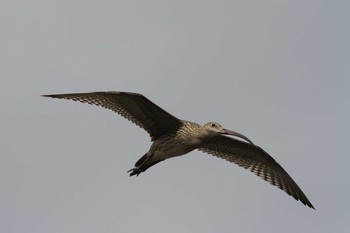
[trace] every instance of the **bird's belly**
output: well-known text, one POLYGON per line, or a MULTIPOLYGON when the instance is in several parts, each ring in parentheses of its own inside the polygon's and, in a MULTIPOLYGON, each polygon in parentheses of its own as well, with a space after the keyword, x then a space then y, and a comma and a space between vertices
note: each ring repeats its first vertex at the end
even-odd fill
POLYGON ((161 143, 157 145, 151 147, 151 150, 153 155, 152 157, 157 160, 163 160, 174 157, 183 155, 187 153, 188 153, 196 148, 195 146, 190 146, 186 144, 179 142, 175 143, 161 143))
POLYGON ((186 152, 174 149, 170 149, 172 150, 165 150, 167 151, 160 150, 156 150, 154 153, 154 157, 155 159, 159 159, 163 160, 174 157, 183 155, 189 152, 190 151, 186 152))

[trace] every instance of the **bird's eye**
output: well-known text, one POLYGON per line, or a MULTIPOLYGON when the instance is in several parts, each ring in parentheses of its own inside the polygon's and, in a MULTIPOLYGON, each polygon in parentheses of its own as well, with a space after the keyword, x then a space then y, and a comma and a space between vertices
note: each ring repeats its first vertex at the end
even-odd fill
POLYGON ((214 127, 216 126, 213 122, 211 126, 214 127))

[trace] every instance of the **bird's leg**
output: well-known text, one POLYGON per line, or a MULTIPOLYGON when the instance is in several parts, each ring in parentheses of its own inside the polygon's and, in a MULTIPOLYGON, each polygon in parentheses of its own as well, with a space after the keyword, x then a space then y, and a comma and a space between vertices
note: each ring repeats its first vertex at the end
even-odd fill
POLYGON ((135 167, 129 170, 128 173, 130 172, 130 176, 136 175, 137 176, 141 173, 147 170, 147 169, 160 162, 164 160, 149 161, 149 157, 144 157, 148 155, 146 154, 138 160, 135 165, 135 167), (141 162, 142 160, 142 164, 141 162))
POLYGON ((148 153, 145 154, 136 162, 134 166, 137 167, 139 167, 149 159, 148 153))
POLYGON ((137 175, 137 176, 144 171, 146 171, 141 169, 142 164, 144 164, 149 158, 148 153, 144 154, 135 164, 135 167, 134 168, 129 170, 128 172, 127 170, 128 174, 130 171, 130 176, 137 175))

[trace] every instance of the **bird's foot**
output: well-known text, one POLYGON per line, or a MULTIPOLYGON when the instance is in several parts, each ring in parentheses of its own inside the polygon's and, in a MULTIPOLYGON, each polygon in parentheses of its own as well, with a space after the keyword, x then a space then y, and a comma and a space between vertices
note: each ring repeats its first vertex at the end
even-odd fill
MULTIPOLYGON (((131 173, 128 175, 132 176, 136 175, 137 176, 141 173, 146 171, 149 168, 158 163, 162 161, 163 160, 160 160, 156 161, 152 161, 149 163, 145 163, 145 162, 143 163, 139 166, 135 165, 135 167, 129 170, 128 173, 131 173)), ((138 163, 137 161, 136 165, 138 163)))
POLYGON ((133 168, 126 172, 131 173, 128 175, 132 176, 136 175, 137 176, 145 170, 140 169, 142 168, 136 167, 134 168, 133 168))

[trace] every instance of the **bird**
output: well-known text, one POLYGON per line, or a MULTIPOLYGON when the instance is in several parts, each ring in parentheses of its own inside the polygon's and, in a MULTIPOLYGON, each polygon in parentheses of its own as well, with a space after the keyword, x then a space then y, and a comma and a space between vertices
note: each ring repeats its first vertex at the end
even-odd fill
POLYGON ((137 125, 147 131, 151 138, 152 143, 149 150, 136 162, 133 168, 128 171, 130 176, 138 175, 156 164, 167 159, 179 156, 184 155, 194 150, 198 150, 223 159, 249 170, 264 180, 277 187, 298 201, 311 208, 315 209, 309 200, 296 183, 280 164, 266 152, 241 133, 223 128, 219 123, 212 121, 202 125, 189 121, 180 119, 170 114, 141 94, 128 92, 122 92, 111 91, 107 92, 96 92, 41 95, 47 97, 71 100, 98 106, 111 110, 137 125))

